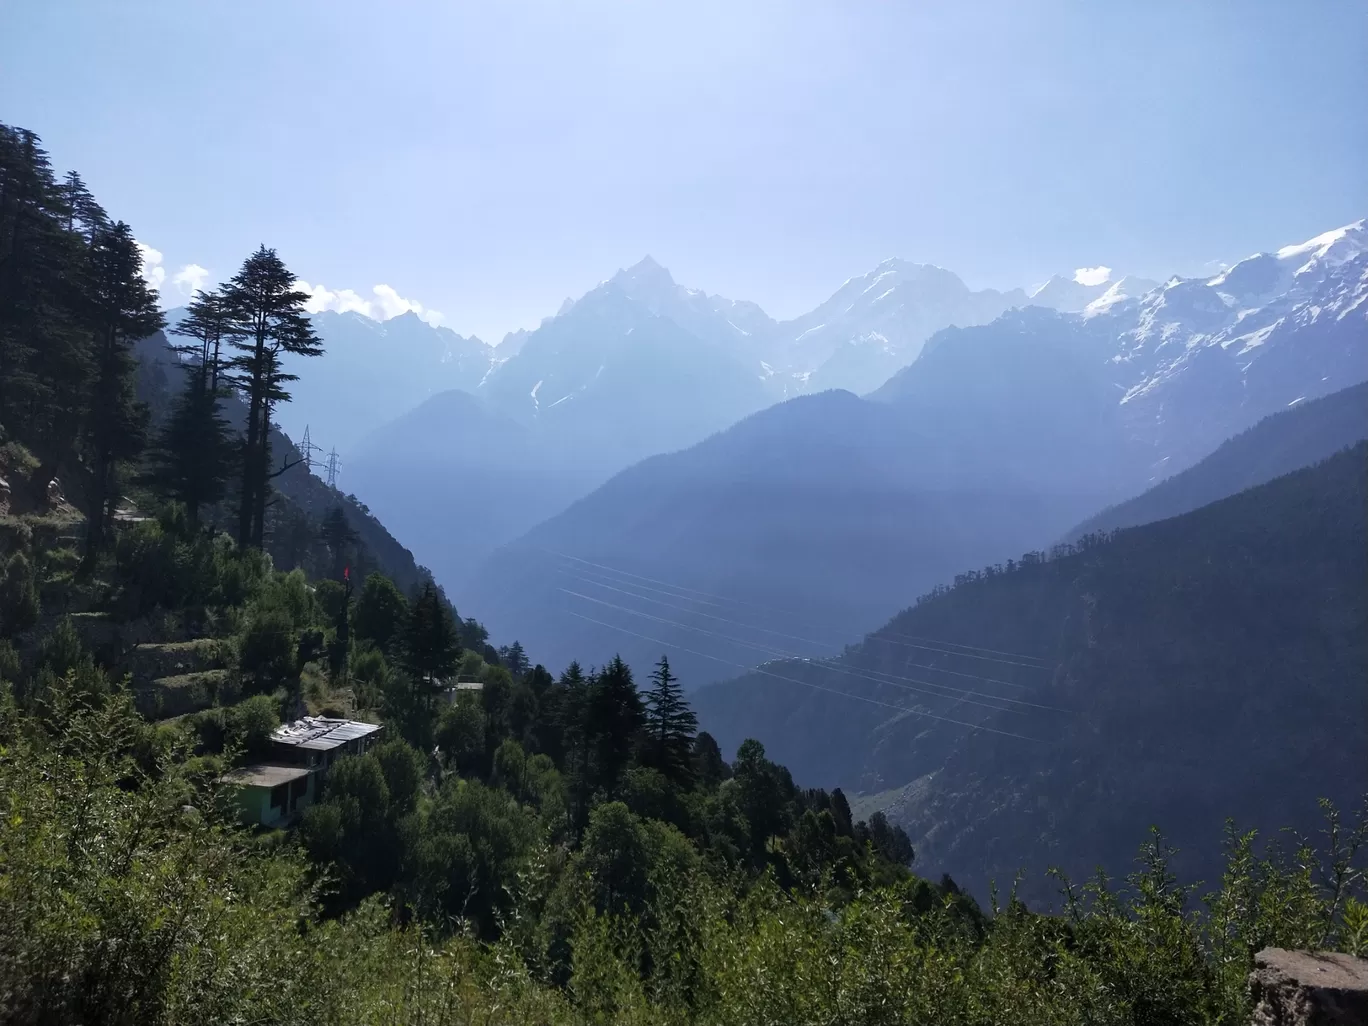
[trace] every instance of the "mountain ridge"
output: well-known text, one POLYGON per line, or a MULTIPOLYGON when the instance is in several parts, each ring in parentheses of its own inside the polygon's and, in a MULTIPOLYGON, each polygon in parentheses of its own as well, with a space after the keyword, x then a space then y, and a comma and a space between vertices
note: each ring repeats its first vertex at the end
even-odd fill
POLYGON ((1082 545, 958 576, 955 586, 930 593, 833 661, 778 662, 694 694, 701 722, 725 746, 740 736, 756 736, 807 785, 856 787, 864 815, 879 807, 907 829, 924 863, 966 879, 1002 879, 1020 867, 1031 873, 1023 893, 1045 901, 1051 894, 1043 871, 1056 864, 1078 881, 1100 864, 1113 876, 1124 872, 1133 854, 1115 842, 1119 822, 1162 821, 1184 879, 1210 878, 1215 864, 1186 854, 1214 816, 1234 815, 1250 827, 1282 822, 1311 831, 1315 799, 1328 796, 1344 809, 1357 802, 1366 758, 1363 681, 1368 678, 1368 612, 1361 581, 1368 572, 1368 543, 1362 511, 1368 498, 1368 441, 1326 459, 1170 519, 1084 539, 1082 545))

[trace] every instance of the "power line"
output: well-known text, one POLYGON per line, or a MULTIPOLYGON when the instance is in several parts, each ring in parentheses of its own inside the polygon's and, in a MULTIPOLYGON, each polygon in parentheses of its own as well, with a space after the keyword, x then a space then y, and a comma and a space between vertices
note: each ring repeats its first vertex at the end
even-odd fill
MULTIPOLYGON (((949 698, 960 694, 961 701, 1002 712, 1023 712, 1010 706, 1018 706, 1054 712, 1069 712, 1061 708, 909 677, 901 677, 891 674, 880 674, 883 679, 824 660, 809 660, 834 672, 871 681, 877 684, 896 687, 940 698, 949 698), (1005 703, 1008 707, 975 700, 969 696, 1005 703), (924 690, 927 688, 937 688, 952 694, 924 690)), ((794 653, 660 617, 566 589, 560 588, 566 594, 669 626, 719 638, 732 643, 786 659, 803 659, 794 653)))
POLYGON ((976 724, 845 692, 778 674, 760 667, 749 667, 706 653, 697 651, 678 644, 650 637, 635 631, 589 617, 571 610, 566 610, 573 616, 625 634, 727 665, 798 685, 878 706, 899 712, 950 723, 971 729, 1043 744, 1039 739, 980 724, 976 724))
MULTIPOLYGON (((935 645, 948 646, 973 651, 951 651, 944 647, 933 647, 932 639, 921 639, 914 636, 882 631, 866 636, 890 644, 899 645, 947 655, 956 655, 979 660, 1046 670, 1050 667, 1040 657, 948 642, 934 642, 935 645), (1012 660, 1006 656, 1016 656, 1012 660)), ((785 612, 745 600, 733 599, 622 570, 603 564, 543 548, 542 551, 554 556, 667 588, 707 597, 695 600, 685 595, 673 596, 720 607, 721 602, 708 600, 722 600, 733 605, 745 605, 767 612, 785 612)))
MULTIPOLYGON (((816 648, 830 648, 831 646, 812 639, 746 623, 699 610, 638 594, 624 588, 581 576, 581 572, 562 569, 556 571, 589 586, 605 589, 692 615, 707 618, 751 630, 811 645, 816 648)), ((1028 685, 934 665, 911 662, 909 657, 907 666, 1024 690, 1028 689, 1028 685)), ((672 597, 671 593, 641 585, 630 585, 629 587, 652 591, 672 597)), ((946 651, 945 655, 963 655, 946 651)))

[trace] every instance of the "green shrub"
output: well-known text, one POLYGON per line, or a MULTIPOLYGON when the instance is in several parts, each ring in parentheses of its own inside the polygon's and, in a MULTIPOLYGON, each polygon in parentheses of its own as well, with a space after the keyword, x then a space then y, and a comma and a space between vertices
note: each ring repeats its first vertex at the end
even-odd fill
POLYGON ((296 678, 296 647, 294 625, 286 612, 278 607, 268 607, 254 612, 237 644, 238 666, 245 679, 250 680, 257 691, 270 691, 296 678))
POLYGON ((0 567, 0 637, 12 637, 36 624, 41 613, 41 607, 36 574, 28 558, 21 552, 15 552, 0 567))
POLYGON ((252 759, 264 756, 270 749, 270 735, 280 724, 277 705, 269 695, 259 694, 250 697, 229 709, 225 710, 224 717, 226 739, 228 743, 241 746, 245 756, 252 759))

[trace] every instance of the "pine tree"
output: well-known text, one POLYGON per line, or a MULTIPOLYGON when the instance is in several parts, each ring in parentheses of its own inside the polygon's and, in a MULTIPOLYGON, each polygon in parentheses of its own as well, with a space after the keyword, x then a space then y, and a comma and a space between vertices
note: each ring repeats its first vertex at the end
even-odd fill
POLYGON ((218 292, 199 292, 188 306, 186 315, 172 330, 172 334, 195 341, 170 346, 181 356, 187 376, 186 387, 160 435, 150 481, 164 493, 184 503, 191 523, 197 523, 200 509, 223 499, 234 462, 233 430, 219 412, 221 397, 222 349, 229 323, 227 304, 218 292))
POLYGON ((434 710, 436 697, 446 678, 454 673, 459 662, 461 647, 454 618, 444 598, 432 582, 427 581, 411 606, 404 634, 403 665, 413 679, 417 702, 430 716, 434 710))
POLYGON ((651 764, 673 782, 684 783, 692 776, 691 758, 692 748, 697 730, 697 719, 684 696, 677 678, 672 674, 666 655, 662 656, 651 676, 652 686, 644 695, 646 729, 651 764))
POLYGON ((10 437, 25 444, 40 461, 25 479, 10 481, 17 502, 40 508, 46 503, 48 483, 76 459, 76 448, 90 399, 91 337, 86 298, 81 287, 87 277, 90 244, 84 236, 66 229, 67 208, 40 140, 33 132, 0 124, 0 420, 10 437))
POLYGON ((82 567, 88 573, 103 548, 120 493, 121 467, 142 450, 147 415, 145 406, 136 400, 133 345, 159 329, 164 322, 153 292, 141 275, 142 259, 128 224, 121 222, 97 232, 91 246, 86 285, 87 314, 93 335, 93 370, 89 407, 82 437, 84 511, 87 517, 87 538, 82 567))
POLYGON ((570 816, 577 829, 584 825, 591 789, 588 777, 589 751, 587 730, 589 681, 578 662, 573 660, 557 681, 561 694, 557 709, 558 717, 557 722, 565 759, 565 767, 571 800, 570 816))
POLYGON ((270 414, 275 405, 291 398, 284 386, 297 377, 283 370, 281 355, 319 356, 324 351, 304 311, 307 295, 295 287, 295 278, 273 250, 262 246, 246 262, 224 291, 229 320, 225 332, 238 354, 231 362, 236 382, 247 398, 248 420, 242 451, 242 486, 239 507, 239 540, 260 549, 264 543, 265 513, 272 474, 270 467, 270 414))
POLYGON ((211 391, 199 389, 192 381, 176 402, 169 418, 161 430, 153 457, 149 480, 159 492, 184 504, 190 523, 197 525, 201 509, 211 506, 223 498, 235 463, 235 450, 232 429, 219 412, 219 397, 211 391))
POLYGON ((409 618, 409 603, 390 578, 377 571, 366 577, 356 605, 353 624, 355 634, 359 640, 368 641, 391 658, 403 638, 409 618))
POLYGON ((201 391, 217 393, 220 387, 223 368, 223 346, 230 341, 229 335, 232 324, 228 304, 223 293, 216 291, 200 291, 187 306, 185 315, 171 330, 171 334, 194 341, 174 344, 170 347, 181 355, 197 375, 195 383, 201 391))
POLYGON ((509 646, 505 646, 499 649, 500 658, 514 680, 519 680, 529 672, 531 665, 523 647, 516 639, 509 646))
POLYGON ((644 722, 642 699, 637 689, 630 669, 620 656, 615 656, 594 678, 588 692, 585 727, 593 759, 588 775, 595 789, 601 788, 610 796, 615 796, 644 722))
POLYGON ((342 575, 343 590, 334 621, 334 637, 329 648, 329 664, 331 679, 335 687, 346 678, 348 666, 348 657, 350 648, 353 577, 350 568, 344 568, 342 575))
POLYGON ((334 506, 325 514, 321 529, 321 538, 327 546, 332 557, 331 577, 335 580, 341 579, 345 568, 348 564, 348 557, 352 548, 358 540, 358 536, 349 523, 341 506, 334 506))
POLYGON ((96 233, 108 226, 108 218, 104 210, 95 200, 79 174, 74 171, 68 171, 58 189, 64 209, 64 226, 67 232, 80 235, 88 242, 92 241, 96 233))

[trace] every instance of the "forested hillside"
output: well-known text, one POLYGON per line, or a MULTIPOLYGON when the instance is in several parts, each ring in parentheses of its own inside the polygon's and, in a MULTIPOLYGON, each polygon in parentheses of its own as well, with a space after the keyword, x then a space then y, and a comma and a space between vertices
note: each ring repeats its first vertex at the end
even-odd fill
POLYGON ((1027 868, 1040 886, 1045 868, 1058 864, 1077 877, 1100 864, 1119 874, 1129 861, 1127 846, 1116 843, 1125 823, 1161 823, 1182 852, 1177 865, 1185 875, 1212 880, 1218 868, 1200 839, 1227 814, 1247 824, 1313 826, 1306 813, 1319 796, 1350 804, 1363 792, 1368 761, 1368 546, 1363 515, 1368 496, 1368 442, 1318 464, 1181 516, 1106 536, 1091 535, 1045 559, 1039 554, 958 577, 953 587, 936 590, 832 663, 774 662, 744 677, 703 688, 695 697, 702 723, 726 746, 742 735, 759 737, 804 783, 858 790, 906 828, 926 863, 979 882, 1027 868))

